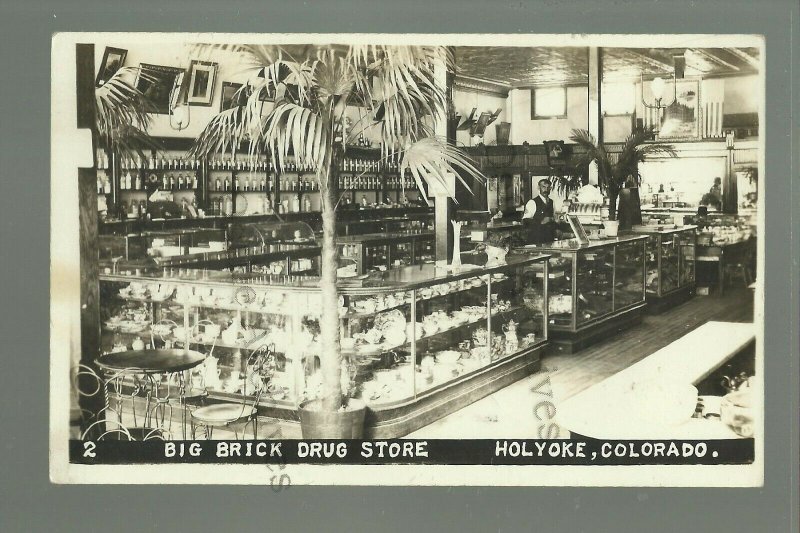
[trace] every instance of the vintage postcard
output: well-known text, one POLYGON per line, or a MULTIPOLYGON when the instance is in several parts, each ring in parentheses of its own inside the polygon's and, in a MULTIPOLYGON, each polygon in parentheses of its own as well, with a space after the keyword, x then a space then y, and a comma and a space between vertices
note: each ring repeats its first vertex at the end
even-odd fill
POLYGON ((50 473, 55 483, 263 484, 279 492, 293 485, 762 486, 764 458, 763 331, 764 39, 756 35, 481 35, 60 33, 52 41, 52 159, 50 473))

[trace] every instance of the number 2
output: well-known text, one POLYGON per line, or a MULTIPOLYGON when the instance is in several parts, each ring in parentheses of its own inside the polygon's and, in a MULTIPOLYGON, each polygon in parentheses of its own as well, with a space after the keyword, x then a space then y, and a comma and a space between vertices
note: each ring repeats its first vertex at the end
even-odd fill
POLYGON ((84 443, 84 450, 83 457, 87 457, 94 458, 97 456, 94 452, 96 445, 94 442, 88 441, 84 443))

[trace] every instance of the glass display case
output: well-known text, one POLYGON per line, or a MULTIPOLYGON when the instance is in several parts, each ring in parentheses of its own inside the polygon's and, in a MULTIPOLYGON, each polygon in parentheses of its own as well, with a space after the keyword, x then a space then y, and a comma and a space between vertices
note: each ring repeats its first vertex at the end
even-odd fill
POLYGON ((124 235, 102 235, 98 237, 100 260, 111 260, 115 258, 123 260, 134 260, 145 259, 149 257, 167 257, 223 250, 227 249, 227 235, 225 230, 209 228, 195 228, 158 231, 149 231, 124 235))
POLYGON ((550 255, 548 311, 551 344, 558 350, 570 353, 589 345, 604 334, 638 322, 645 304, 645 243, 648 237, 632 235, 609 239, 594 240, 584 246, 575 240, 565 240, 539 245, 528 245, 513 250, 512 254, 544 253, 550 255))
POLYGON ((384 271, 390 268, 422 263, 428 261, 433 261, 434 239, 434 232, 421 230, 417 232, 385 233, 344 236, 338 238, 337 243, 341 256, 353 260, 357 266, 357 274, 363 274, 374 271, 384 271))
POLYGON ((115 236, 102 236, 107 245, 100 255, 100 268, 105 273, 135 273, 162 268, 168 274, 176 270, 188 269, 211 270, 225 270, 238 273, 253 273, 276 276, 318 276, 320 250, 310 226, 302 222, 285 223, 274 220, 269 222, 263 222, 229 224, 226 229, 205 229, 190 231, 151 232, 145 237, 131 236, 127 243, 143 246, 153 243, 143 258, 126 259, 121 255, 115 255, 126 242, 115 236), (181 254, 159 253, 153 246, 165 244, 172 248, 180 248, 181 254), (215 240, 226 235, 229 242, 215 240))
MULTIPOLYGON (((402 436, 538 369, 540 352, 547 341, 547 255, 512 256, 505 264, 490 267, 469 265, 455 272, 429 264, 409 266, 374 273, 365 279, 339 281, 343 388, 352 396, 364 399, 368 405, 367 435, 382 437, 402 436)), ((321 392, 319 329, 320 294, 317 280, 309 278, 278 278, 262 275, 196 270, 173 272, 155 269, 133 274, 101 274, 102 351, 188 346, 207 355, 206 361, 186 376, 191 386, 186 396, 209 402, 231 399, 246 385, 248 353, 267 346, 275 353, 274 371, 268 383, 250 385, 263 388, 260 411, 263 415, 294 421, 299 403, 316 398, 321 392)))
POLYGON ((659 312, 666 306, 675 304, 685 300, 694 294, 695 286, 695 269, 697 237, 697 226, 682 226, 675 228, 659 228, 655 226, 633 226, 631 233, 647 235, 646 257, 647 261, 646 295, 650 311, 659 312))

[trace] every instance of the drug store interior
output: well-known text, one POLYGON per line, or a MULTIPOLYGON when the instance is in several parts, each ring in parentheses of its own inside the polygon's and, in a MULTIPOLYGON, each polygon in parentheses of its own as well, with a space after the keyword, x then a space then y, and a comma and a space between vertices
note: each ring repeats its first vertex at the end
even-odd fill
POLYGON ((753 47, 468 46, 393 46, 214 44, 109 39, 76 46, 78 126, 91 130, 95 165, 78 171, 82 302, 80 348, 74 354, 71 429, 74 438, 164 439, 391 438, 554 438, 577 434, 595 437, 733 438, 753 435, 750 396, 755 380, 754 291, 756 287, 759 165, 760 48, 753 47))

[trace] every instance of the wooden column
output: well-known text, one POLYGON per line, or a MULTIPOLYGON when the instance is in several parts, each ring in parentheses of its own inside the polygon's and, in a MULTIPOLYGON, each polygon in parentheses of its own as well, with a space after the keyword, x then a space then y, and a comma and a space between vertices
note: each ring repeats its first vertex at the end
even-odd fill
POLYGON ((597 47, 589 47, 589 54, 588 91, 588 131, 601 143, 603 139, 602 130, 601 96, 602 74, 602 50, 597 47))
POLYGON ((733 145, 727 149, 727 164, 726 171, 722 180, 722 211, 727 214, 738 214, 738 187, 737 178, 734 166, 734 152, 733 145))
MULTIPOLYGON (((99 274, 98 257, 98 225, 96 181, 97 177, 96 168, 79 168, 78 173, 79 212, 78 210, 80 266, 80 316, 81 346, 80 363, 94 367, 94 360, 99 356, 100 348, 99 274)), ((76 48, 76 63, 77 124, 78 128, 88 128, 93 130, 92 140, 93 148, 97 146, 94 111, 94 45, 78 44, 76 48)), ((79 406, 96 414, 103 407, 102 394, 88 397, 79 397, 79 406)), ((82 391, 93 391, 98 384, 87 379, 85 383, 78 383, 82 391)))
MULTIPOLYGON (((588 74, 588 132, 600 143, 604 142, 603 141, 601 103, 602 70, 602 50, 598 47, 589 47, 588 52, 589 67, 588 74)), ((594 164, 589 166, 589 175, 590 183, 596 184, 598 180, 597 168, 594 164)))
MULTIPOLYGON (((436 263, 449 263, 452 255, 453 241, 453 229, 450 220, 454 218, 455 212, 455 204, 452 198, 436 194, 434 201, 435 259, 436 263)), ((444 84, 447 100, 447 110, 453 107, 453 97, 454 73, 449 70, 445 64, 439 64, 436 69, 437 81, 444 84)), ((445 134, 449 144, 455 144, 455 127, 449 127, 445 116, 445 120, 440 120, 437 124, 437 135, 445 134)))

